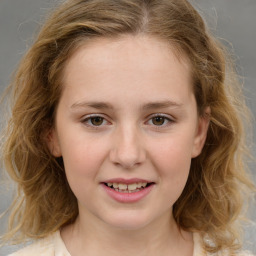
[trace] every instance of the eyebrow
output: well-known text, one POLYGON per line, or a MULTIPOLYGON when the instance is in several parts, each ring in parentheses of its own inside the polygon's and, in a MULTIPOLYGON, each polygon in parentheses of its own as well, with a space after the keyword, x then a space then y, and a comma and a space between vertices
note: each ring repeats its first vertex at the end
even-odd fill
POLYGON ((157 109, 173 107, 173 108, 182 107, 183 104, 176 102, 168 100, 164 100, 166 101, 155 102, 151 102, 146 104, 142 106, 142 109, 145 110, 157 109))
MULTIPOLYGON (((165 108, 174 107, 172 108, 182 107, 183 104, 176 102, 168 100, 163 100, 165 101, 150 102, 146 104, 141 106, 141 109, 144 110, 158 109, 165 108)), ((72 110, 73 109, 80 108, 86 108, 88 107, 101 110, 103 109, 107 109, 112 110, 115 108, 110 104, 105 102, 100 102, 78 102, 71 105, 72 110)))
POLYGON ((79 102, 72 104, 71 108, 73 109, 78 108, 84 108, 88 107, 97 109, 101 110, 102 109, 113 109, 113 106, 107 103, 103 102, 79 102))

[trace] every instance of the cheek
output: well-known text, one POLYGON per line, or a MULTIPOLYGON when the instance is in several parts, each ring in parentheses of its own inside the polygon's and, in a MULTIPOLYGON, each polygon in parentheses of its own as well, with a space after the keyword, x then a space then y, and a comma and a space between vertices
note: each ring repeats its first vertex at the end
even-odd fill
POLYGON ((177 201, 181 194, 187 182, 188 177, 191 163, 191 159, 188 154, 184 154, 184 152, 179 150, 177 148, 164 151, 159 158, 158 166, 157 166, 159 178, 161 185, 161 189, 163 194, 163 198, 162 200, 164 204, 169 205, 167 204, 173 205, 177 201))
POLYGON ((171 189, 176 195, 176 191, 179 195, 181 193, 186 183, 190 169, 191 161, 192 139, 188 136, 180 135, 176 134, 173 138, 163 140, 158 143, 158 147, 151 147, 151 158, 158 172, 159 177, 161 181, 165 186, 167 193, 169 193, 171 189))
POLYGON ((193 148, 193 141, 192 136, 186 135, 185 133, 181 133, 181 134, 176 133, 174 136, 174 134, 170 136, 157 141, 153 141, 150 147, 150 150, 152 158, 153 159, 157 162, 163 166, 177 166, 175 167, 181 166, 179 167, 186 166, 190 166, 192 150, 193 148))
POLYGON ((91 142, 89 138, 85 140, 79 140, 73 139, 71 143, 71 141, 67 141, 66 145, 62 145, 62 153, 64 164, 65 169, 68 180, 71 184, 70 183, 71 187, 73 183, 77 183, 84 184, 89 182, 87 181, 93 181, 97 179, 97 175, 106 156, 106 150, 103 144, 95 141, 91 142), (86 141, 86 143, 82 142, 86 141))
POLYGON ((97 179, 101 166, 101 161, 103 153, 96 144, 94 148, 92 145, 77 145, 75 148, 71 147, 64 152, 63 155, 64 166, 66 175, 69 185, 79 202, 87 202, 90 198, 92 196, 92 192, 94 187, 97 183, 97 179))
POLYGON ((159 174, 162 178, 164 182, 165 178, 167 182, 171 181, 173 185, 177 184, 181 184, 185 182, 189 173, 191 163, 191 159, 190 154, 189 154, 183 150, 176 147, 177 148, 171 148, 159 151, 155 164, 156 165, 158 170, 159 170, 159 174))

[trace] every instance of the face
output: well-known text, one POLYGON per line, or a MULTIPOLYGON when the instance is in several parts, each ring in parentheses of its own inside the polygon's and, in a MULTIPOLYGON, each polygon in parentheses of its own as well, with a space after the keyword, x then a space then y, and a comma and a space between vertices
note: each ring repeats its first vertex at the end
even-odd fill
POLYGON ((198 117, 196 103, 192 88, 190 67, 187 60, 177 59, 170 46, 160 40, 144 36, 125 36, 118 39, 98 39, 80 48, 73 54, 65 67, 63 81, 63 92, 57 110, 55 127, 51 132, 49 146, 54 156, 63 158, 67 178, 71 188, 78 200, 79 210, 79 215, 91 221, 104 223, 110 226, 125 229, 136 229, 146 226, 163 217, 170 218, 172 214, 172 206, 179 197, 186 183, 190 169, 191 159, 199 155, 205 140, 208 122, 205 118, 198 117))

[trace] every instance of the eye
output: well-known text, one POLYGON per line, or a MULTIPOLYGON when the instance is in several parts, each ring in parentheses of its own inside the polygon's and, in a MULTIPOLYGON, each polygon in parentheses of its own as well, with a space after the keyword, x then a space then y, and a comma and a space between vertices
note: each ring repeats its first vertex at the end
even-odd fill
POLYGON ((103 124, 104 120, 102 117, 96 116, 98 117, 92 117, 89 119, 92 125, 97 126, 99 126, 103 124))
POLYGON ((152 123, 155 125, 160 126, 162 125, 166 122, 166 118, 161 116, 156 116, 158 117, 153 117, 152 119, 152 123))
POLYGON ((171 118, 161 114, 158 114, 154 116, 149 119, 148 124, 155 126, 159 126, 157 127, 163 126, 167 126, 171 124, 173 122, 174 122, 171 118))
POLYGON ((87 116, 89 117, 85 117, 82 121, 82 123, 88 126, 95 127, 104 126, 102 125, 107 125, 108 123, 108 122, 104 117, 100 116, 87 116))

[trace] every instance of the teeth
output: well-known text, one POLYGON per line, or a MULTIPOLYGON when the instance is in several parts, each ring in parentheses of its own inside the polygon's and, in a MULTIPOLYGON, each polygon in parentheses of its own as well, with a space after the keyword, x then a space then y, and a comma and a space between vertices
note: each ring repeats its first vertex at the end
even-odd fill
POLYGON ((138 183, 127 184, 117 183, 107 183, 107 186, 112 187, 116 190, 118 191, 120 190, 128 192, 136 192, 141 190, 141 188, 145 188, 147 184, 148 183, 144 183, 140 182, 138 183))
POLYGON ((127 185, 125 184, 118 184, 118 188, 121 190, 127 190, 127 185))
POLYGON ((140 185, 135 183, 133 184, 129 184, 128 186, 128 190, 135 190, 137 187, 137 185, 140 185))

